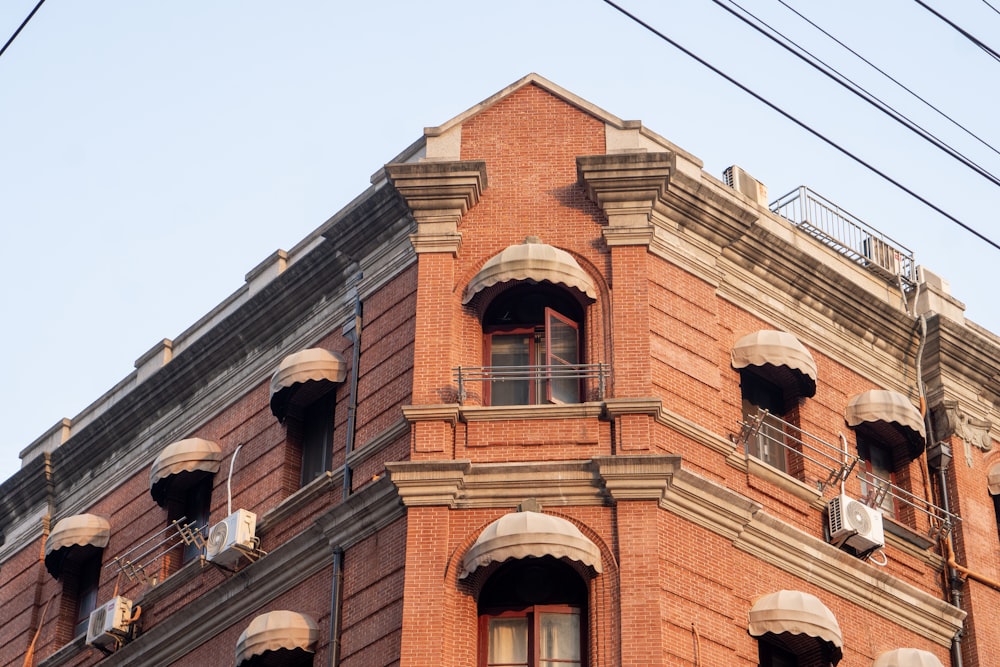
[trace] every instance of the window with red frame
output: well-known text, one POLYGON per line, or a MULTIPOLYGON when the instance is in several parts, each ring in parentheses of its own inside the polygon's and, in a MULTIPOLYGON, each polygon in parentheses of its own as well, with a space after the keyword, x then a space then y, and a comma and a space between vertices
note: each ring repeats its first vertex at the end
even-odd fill
POLYGON ((587 587, 580 577, 569 565, 550 557, 522 559, 505 563, 486 581, 479 598, 479 654, 478 667, 583 667, 587 665, 585 636, 587 587))
POLYGON ((887 488, 888 484, 896 485, 896 474, 892 454, 887 447, 859 436, 858 441, 858 449, 866 475, 862 475, 862 497, 868 499, 882 493, 881 501, 879 507, 884 515, 893 518, 897 515, 895 499, 893 495, 887 488))
POLYGON ((549 403, 578 403, 581 399, 581 381, 573 368, 582 362, 580 329, 583 313, 579 303, 556 288, 546 285, 519 285, 500 294, 487 308, 483 318, 485 356, 492 378, 486 387, 486 402, 491 405, 525 405, 549 403))

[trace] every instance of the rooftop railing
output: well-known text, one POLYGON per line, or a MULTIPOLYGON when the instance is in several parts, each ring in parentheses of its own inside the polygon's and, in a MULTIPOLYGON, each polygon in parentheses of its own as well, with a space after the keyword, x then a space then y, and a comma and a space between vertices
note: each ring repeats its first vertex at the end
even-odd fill
POLYGON ((881 277, 892 282, 903 281, 905 288, 916 283, 916 266, 912 252, 897 241, 871 227, 855 216, 804 186, 800 187, 770 203, 771 211, 790 221, 809 235, 881 277))

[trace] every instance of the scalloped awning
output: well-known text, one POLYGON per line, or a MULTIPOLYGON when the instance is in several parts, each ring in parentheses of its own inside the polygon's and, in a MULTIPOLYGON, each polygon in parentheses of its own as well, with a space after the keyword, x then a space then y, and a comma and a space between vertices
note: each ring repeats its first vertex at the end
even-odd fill
POLYGON ((150 492, 154 500, 162 506, 166 499, 168 489, 173 478, 184 473, 192 473, 201 472, 209 474, 217 473, 220 468, 223 456, 221 448, 214 442, 199 438, 189 438, 167 445, 156 458, 151 468, 150 479, 150 492))
POLYGON ((731 352, 732 366, 736 369, 753 368, 755 372, 781 388, 787 393, 805 397, 815 396, 817 376, 817 366, 812 356, 796 337, 789 333, 775 330, 761 330, 746 335, 737 340, 731 352))
POLYGON ((864 432, 866 436, 875 439, 891 449, 896 460, 909 462, 919 456, 925 447, 925 429, 923 419, 919 411, 907 397, 897 392, 886 390, 871 390, 857 395, 850 400, 846 409, 846 420, 848 425, 864 432))
POLYGON ((927 651, 913 648, 900 648, 880 654, 873 663, 871 667, 944 667, 939 659, 931 653, 927 651))
POLYGON ((60 519, 52 529, 45 543, 45 565, 50 574, 57 579, 60 577, 66 559, 73 556, 75 551, 89 552, 93 549, 102 549, 107 546, 110 536, 110 525, 107 519, 93 514, 80 514, 60 519))
POLYGON ((805 592, 790 590, 782 590, 763 596, 754 604, 749 613, 749 633, 756 638, 766 634, 801 636, 809 637, 826 644, 835 662, 839 661, 842 653, 843 641, 842 633, 836 618, 828 608, 815 596, 805 592))
POLYGON ((465 578, 477 569, 492 563, 521 558, 550 556, 579 562, 590 567, 599 574, 602 570, 601 558, 599 548, 570 522, 559 517, 531 511, 521 511, 507 514, 487 526, 464 556, 462 571, 458 578, 465 578))
POLYGON ((590 301, 596 300, 596 290, 590 278, 573 257, 567 252, 542 242, 536 237, 528 236, 524 243, 510 246, 488 260, 468 285, 464 293, 462 303, 467 304, 480 292, 494 285, 510 281, 532 280, 538 282, 547 282, 574 290, 590 301))
MULTIPOLYGON (((342 383, 346 379, 347 367, 345 359, 338 353, 321 348, 308 348, 285 357, 272 377, 270 385, 270 405, 272 413, 282 422, 288 412, 290 406, 301 390, 308 386, 342 383)), ((324 391, 329 387, 319 387, 324 391)))
POLYGON ((295 651, 309 653, 315 653, 318 637, 318 627, 315 621, 307 615, 287 610, 276 610, 255 617, 240 636, 237 643, 235 657, 235 667, 253 667, 262 662, 261 658, 266 654, 278 651, 295 651))

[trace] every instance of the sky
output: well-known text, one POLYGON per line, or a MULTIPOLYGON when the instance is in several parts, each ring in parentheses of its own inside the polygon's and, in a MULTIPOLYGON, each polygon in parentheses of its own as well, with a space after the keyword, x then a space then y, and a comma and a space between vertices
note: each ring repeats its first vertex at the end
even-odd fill
MULTIPOLYGON (((636 120, 703 160, 706 171, 717 176, 736 163, 767 186, 772 200, 804 184, 913 251, 917 262, 946 279, 971 320, 1000 333, 1000 319, 987 269, 1000 261, 997 250, 851 160, 599 0, 464 2, 440 0, 351 3, 305 0, 48 1, 0 59, 0 356, 0 481, 19 469, 18 453, 60 420, 80 413, 134 369, 134 362, 164 338, 174 338, 242 285, 245 274, 277 249, 289 249, 366 188, 372 175, 431 127, 443 123, 532 71, 621 118, 636 120)), ((631 13, 993 241, 1000 240, 998 186, 862 103, 709 1, 617 0, 631 13)), ((790 11, 780 0, 743 0, 745 7, 992 173, 1000 173, 1000 135, 995 119, 1000 100, 1000 63, 912 0, 842 0, 833 4, 783 0, 971 131, 979 141, 932 111, 790 11)), ((967 31, 1000 50, 1000 0, 925 0, 967 31)), ((0 41, 7 40, 38 0, 0 1, 0 41)))

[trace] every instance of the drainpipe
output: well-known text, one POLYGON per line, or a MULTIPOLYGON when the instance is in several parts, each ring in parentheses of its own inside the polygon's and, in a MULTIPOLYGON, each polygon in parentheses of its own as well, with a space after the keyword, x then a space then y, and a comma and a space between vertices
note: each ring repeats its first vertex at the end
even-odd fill
POLYGON ((343 551, 339 546, 333 549, 333 570, 331 584, 331 598, 329 640, 329 667, 338 667, 340 663, 341 623, 342 592, 343 586, 343 551))
POLYGON ((346 428, 345 458, 343 480, 343 500, 347 500, 352 490, 352 471, 347 461, 354 448, 356 424, 357 400, 361 343, 362 317, 363 307, 358 287, 364 273, 360 272, 354 277, 354 322, 352 360, 350 383, 348 412, 346 428))
MULTIPOLYGON (((920 337, 919 346, 916 357, 916 377, 928 442, 936 442, 931 416, 927 405, 922 376, 922 356, 926 341, 927 327, 925 314, 921 314, 918 318, 920 329, 920 337)), ((948 589, 950 590, 951 604, 961 610, 962 593, 961 589, 962 581, 957 570, 954 566, 951 532, 944 536, 948 571, 948 589)), ((942 509, 946 512, 946 516, 950 516, 950 506, 946 473, 948 465, 948 457, 940 457, 937 469, 942 509)), ((961 647, 962 628, 953 639, 951 649, 951 655, 952 667, 963 667, 961 647)), ((914 310, 916 306, 916 297, 914 297, 914 310)))

